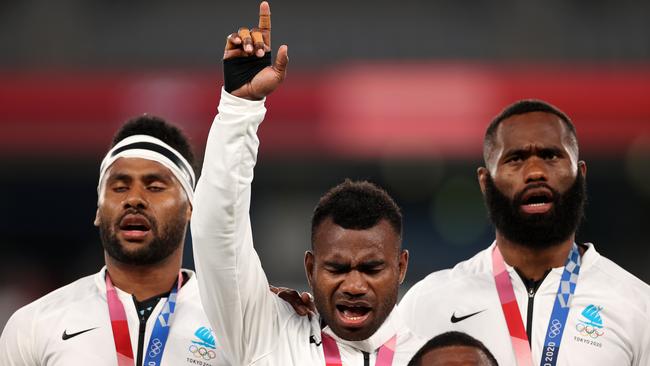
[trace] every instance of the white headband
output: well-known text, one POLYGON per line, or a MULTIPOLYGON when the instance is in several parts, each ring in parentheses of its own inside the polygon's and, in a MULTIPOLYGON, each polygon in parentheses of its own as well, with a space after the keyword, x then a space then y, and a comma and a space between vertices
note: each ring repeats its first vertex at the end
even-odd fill
POLYGON ((147 135, 132 135, 122 140, 113 147, 106 155, 101 164, 97 191, 100 200, 101 196, 101 188, 108 168, 119 158, 140 158, 155 161, 161 164, 170 170, 178 180, 183 188, 190 202, 193 203, 193 190, 195 183, 195 176, 192 167, 183 156, 174 149, 162 141, 154 137, 147 135))

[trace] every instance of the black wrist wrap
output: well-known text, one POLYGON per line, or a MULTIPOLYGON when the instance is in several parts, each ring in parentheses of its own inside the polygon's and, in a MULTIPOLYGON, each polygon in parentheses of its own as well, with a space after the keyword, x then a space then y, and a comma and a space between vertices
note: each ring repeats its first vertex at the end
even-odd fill
POLYGON ((240 57, 229 59, 223 61, 224 81, 225 90, 229 93, 239 88, 253 79, 256 74, 266 67, 271 65, 271 61, 272 57, 271 52, 266 52, 263 57, 252 56, 246 57, 240 57))

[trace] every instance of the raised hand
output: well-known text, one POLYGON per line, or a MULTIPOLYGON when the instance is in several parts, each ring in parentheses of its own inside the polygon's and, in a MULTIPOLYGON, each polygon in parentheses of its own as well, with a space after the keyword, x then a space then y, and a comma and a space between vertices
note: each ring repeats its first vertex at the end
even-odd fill
MULTIPOLYGON (((237 70, 245 74, 247 70, 254 70, 255 64, 263 58, 267 52, 271 52, 271 14, 268 2, 262 1, 259 8, 259 22, 257 27, 250 30, 243 26, 237 32, 230 34, 227 38, 224 54, 223 61, 239 59, 253 61, 239 64, 235 67, 248 69, 237 70), (251 59, 256 58, 260 60, 251 59)), ((252 100, 260 100, 274 91, 285 78, 288 61, 288 48, 285 44, 278 49, 275 61, 272 65, 263 68, 237 89, 230 91, 231 94, 241 98, 252 100)))

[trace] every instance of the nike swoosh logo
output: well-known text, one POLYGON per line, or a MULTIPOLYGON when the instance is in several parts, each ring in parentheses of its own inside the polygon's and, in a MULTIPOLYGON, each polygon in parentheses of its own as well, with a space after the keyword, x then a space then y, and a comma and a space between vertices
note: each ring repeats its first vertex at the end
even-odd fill
POLYGON ((99 327, 94 327, 96 328, 91 328, 74 333, 69 334, 68 335, 67 330, 64 330, 62 337, 63 340, 67 340, 76 336, 84 333, 98 328, 99 327))
POLYGON ((484 309, 464 316, 458 317, 455 316, 455 312, 453 313, 451 317, 451 321, 452 323, 456 323, 471 317, 480 313, 486 310, 487 309, 484 309))

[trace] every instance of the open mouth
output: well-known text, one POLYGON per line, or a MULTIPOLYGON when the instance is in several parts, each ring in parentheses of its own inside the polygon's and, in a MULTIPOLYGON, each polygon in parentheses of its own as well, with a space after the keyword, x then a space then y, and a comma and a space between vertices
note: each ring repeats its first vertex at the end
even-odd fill
POLYGON ((553 204, 553 195, 551 191, 545 188, 539 189, 532 189, 527 192, 522 198, 523 203, 521 206, 522 211, 528 214, 533 214, 546 213, 552 208, 553 204))
POLYGON ((122 219, 119 224, 119 228, 122 234, 127 241, 140 241, 145 239, 145 238, 151 230, 151 226, 148 220, 144 216, 140 215, 135 215, 129 214, 122 219))
POLYGON ((372 308, 362 305, 345 305, 340 304, 336 305, 337 313, 339 319, 342 324, 347 327, 358 327, 362 326, 364 322, 368 319, 372 308))

